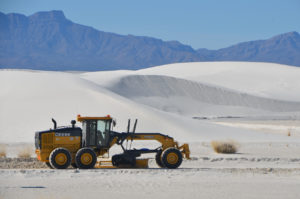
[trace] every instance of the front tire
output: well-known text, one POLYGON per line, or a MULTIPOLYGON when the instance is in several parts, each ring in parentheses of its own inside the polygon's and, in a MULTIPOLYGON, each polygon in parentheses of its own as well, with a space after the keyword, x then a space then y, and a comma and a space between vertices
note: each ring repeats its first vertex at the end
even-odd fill
POLYGON ((63 148, 56 148, 50 153, 49 160, 50 164, 53 168, 60 169, 65 169, 69 167, 71 163, 71 155, 69 151, 67 149, 63 148))
POLYGON ((75 158, 75 162, 78 168, 83 169, 89 169, 94 168, 95 165, 97 160, 97 157, 93 149, 89 148, 81 148, 76 154, 75 158))
POLYGON ((182 161, 182 155, 180 151, 178 149, 171 147, 172 148, 168 148, 164 151, 163 151, 161 159, 162 160, 162 164, 167 168, 172 169, 178 168, 181 165, 182 161))

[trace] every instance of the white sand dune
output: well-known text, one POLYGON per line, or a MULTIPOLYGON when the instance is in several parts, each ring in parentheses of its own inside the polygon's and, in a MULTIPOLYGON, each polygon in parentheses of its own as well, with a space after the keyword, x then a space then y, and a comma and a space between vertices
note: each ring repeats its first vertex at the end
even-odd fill
POLYGON ((191 63, 180 63, 164 65, 145 69, 137 71, 116 71, 98 72, 86 73, 82 76, 97 83, 104 86, 108 86, 117 81, 122 77, 130 75, 157 75, 174 77, 212 85, 215 86, 235 90, 243 93, 247 93, 252 95, 274 99, 290 101, 300 101, 300 85, 299 81, 300 71, 299 67, 290 66, 270 63, 244 62, 195 62, 191 63))
POLYGON ((300 108, 300 79, 299 81, 300 72, 299 68, 282 65, 265 63, 227 62, 202 62, 198 63, 185 63, 165 65, 137 71, 116 71, 85 73, 80 76, 94 82, 118 94, 135 101, 167 112, 177 113, 182 115, 206 117, 217 116, 225 116, 274 115, 274 112, 299 112, 300 108))
MULTIPOLYGON (((252 112, 258 113, 262 110, 277 112, 300 111, 300 102, 289 102, 253 96, 245 93, 236 92, 231 90, 182 79, 172 77, 152 75, 130 75, 122 78, 116 83, 108 87, 108 89, 127 98, 132 99, 136 101, 162 110, 187 114, 191 111, 194 114, 203 114, 202 110, 206 108, 206 110, 208 105, 215 110, 214 105, 219 105, 219 110, 218 115, 224 114, 224 110, 220 106, 224 107, 229 106, 233 111, 237 111, 232 107, 240 108, 245 106, 245 111, 251 109, 256 109, 256 111, 252 110, 252 112)), ((239 113, 244 112, 240 110, 239 113)))
POLYGON ((161 131, 175 135, 185 128, 185 121, 181 120, 173 123, 176 119, 171 118, 176 116, 158 113, 158 111, 148 109, 144 107, 104 89, 99 86, 85 80, 83 80, 72 74, 57 72, 8 71, 0 71, 0 78, 1 84, 5 89, 1 89, 0 116, 0 122, 2 129, 0 136, 0 142, 16 142, 14 141, 33 142, 34 131, 45 129, 52 127, 51 120, 51 116, 55 118, 59 125, 64 125, 69 124, 71 119, 75 119, 76 114, 100 116, 110 114, 117 119, 118 124, 117 130, 121 131, 126 129, 127 118, 140 118, 138 130, 149 131, 161 131))
MULTIPOLYGON (((264 68, 265 72, 270 71, 272 78, 266 80, 270 88, 275 77, 279 78, 280 72, 272 73, 272 67, 280 71, 285 67, 292 77, 300 71, 291 67, 271 64, 255 63, 245 63, 219 62, 217 63, 198 63, 167 65, 139 71, 117 71, 82 73, 52 72, 40 71, 0 70, 0 123, 1 129, 0 142, 32 142, 34 132, 52 127, 50 120, 53 116, 60 125, 66 125, 79 114, 84 115, 105 115, 109 114, 117 119, 118 124, 115 130, 120 131, 125 130, 128 118, 139 118, 138 131, 145 132, 161 132, 174 137, 180 141, 195 140, 201 141, 205 140, 229 138, 244 141, 259 141, 284 140, 289 141, 294 139, 285 136, 262 133, 236 128, 222 126, 202 121, 192 119, 191 116, 207 115, 222 116, 231 114, 246 115, 274 114, 279 112, 294 111, 299 111, 299 102, 292 102, 284 101, 279 98, 267 98, 247 94, 249 88, 256 87, 252 82, 248 82, 248 89, 242 90, 245 87, 232 87, 216 86, 219 81, 203 83, 201 77, 210 75, 212 80, 215 74, 219 74, 223 71, 235 71, 237 63, 241 68, 245 67, 245 75, 255 76, 256 72, 250 73, 248 68, 264 68)), ((284 81, 292 90, 300 85, 299 80, 288 79, 285 72, 284 81)), ((277 84, 270 89, 270 93, 279 94, 282 90, 277 84)), ((232 73, 232 82, 236 82, 232 73)), ((294 101, 298 98, 290 98, 294 101)))
POLYGON ((250 62, 197 62, 193 63, 172 64, 150 68, 138 71, 139 74, 154 75, 164 75, 210 84, 227 88, 257 96, 288 101, 300 101, 300 85, 299 80, 300 72, 300 68, 298 67, 270 63, 250 62))

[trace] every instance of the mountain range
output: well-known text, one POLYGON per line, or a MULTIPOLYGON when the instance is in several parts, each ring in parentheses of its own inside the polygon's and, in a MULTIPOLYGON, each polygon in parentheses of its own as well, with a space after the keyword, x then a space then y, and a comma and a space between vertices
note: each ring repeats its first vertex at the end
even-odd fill
POLYGON ((240 43, 229 47, 217 50, 199 49, 194 49, 177 41, 164 41, 160 39, 142 36, 122 35, 97 30, 91 27, 86 26, 74 23, 65 17, 63 11, 50 11, 48 12, 39 12, 29 16, 14 13, 6 14, 0 12, 0 68, 28 69, 47 70, 68 70, 89 71, 106 70, 131 69, 135 70, 164 64, 186 62, 217 61, 238 61, 271 62, 296 66, 300 66, 300 35, 296 32, 291 32, 275 36, 266 40, 260 40, 240 43))

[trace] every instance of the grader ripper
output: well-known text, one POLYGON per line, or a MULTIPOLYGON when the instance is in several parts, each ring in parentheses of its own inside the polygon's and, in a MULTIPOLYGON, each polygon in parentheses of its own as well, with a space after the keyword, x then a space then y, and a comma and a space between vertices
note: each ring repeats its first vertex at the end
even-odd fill
POLYGON ((105 117, 82 117, 78 114, 77 121, 82 122, 82 129, 75 126, 76 121, 74 120, 71 121, 72 126, 66 127, 57 127, 56 122, 53 118, 54 128, 49 130, 36 132, 35 135, 35 142, 36 152, 38 160, 46 163, 50 168, 65 169, 71 165, 75 168, 86 169, 95 168, 148 168, 148 159, 138 159, 142 154, 151 153, 156 153, 155 160, 159 167, 174 169, 180 166, 183 158, 190 159, 190 153, 188 144, 179 145, 173 138, 163 134, 157 133, 135 133, 137 121, 136 119, 132 132, 130 132, 130 119, 128 122, 127 132, 118 133, 112 130, 112 127, 115 126, 115 122, 109 115, 105 117), (161 143, 160 147, 153 149, 128 149, 123 146, 124 141, 132 141, 135 140, 155 140, 161 143), (115 144, 120 145, 124 153, 113 155, 110 161, 101 161, 97 164, 97 159, 102 157, 109 152, 109 149, 115 144))

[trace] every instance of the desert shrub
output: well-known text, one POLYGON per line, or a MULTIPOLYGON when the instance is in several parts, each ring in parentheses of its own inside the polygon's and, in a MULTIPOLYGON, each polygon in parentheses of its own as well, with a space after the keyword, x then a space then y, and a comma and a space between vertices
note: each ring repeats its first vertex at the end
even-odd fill
POLYGON ((287 136, 291 136, 291 129, 288 129, 287 136))
POLYGON ((234 141, 212 141, 211 144, 212 147, 216 153, 225 153, 229 154, 232 153, 236 153, 238 149, 238 144, 234 141))
POLYGON ((2 144, 0 144, 0 157, 6 157, 6 145, 2 144))
POLYGON ((32 147, 30 146, 24 146, 23 148, 19 150, 18 155, 19 158, 30 158, 32 154, 32 147))

